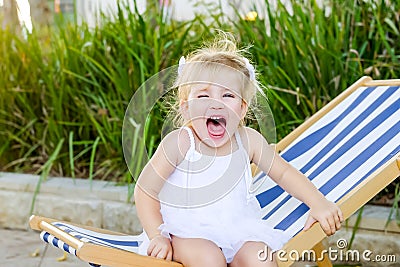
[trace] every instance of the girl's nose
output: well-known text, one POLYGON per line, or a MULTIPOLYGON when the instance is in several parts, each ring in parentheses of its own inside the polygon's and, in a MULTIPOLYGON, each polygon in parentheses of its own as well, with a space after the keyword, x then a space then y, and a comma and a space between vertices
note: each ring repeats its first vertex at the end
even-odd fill
POLYGON ((213 99, 210 104, 210 108, 215 109, 222 109, 224 108, 224 104, 221 100, 215 99, 213 99))

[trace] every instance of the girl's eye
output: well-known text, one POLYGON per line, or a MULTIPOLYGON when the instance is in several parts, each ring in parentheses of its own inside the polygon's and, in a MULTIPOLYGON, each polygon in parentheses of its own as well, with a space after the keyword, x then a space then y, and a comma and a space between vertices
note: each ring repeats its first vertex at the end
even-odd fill
POLYGON ((235 98, 235 95, 231 93, 226 93, 222 96, 225 97, 235 98))
POLYGON ((207 95, 203 95, 205 94, 201 95, 198 95, 197 98, 205 98, 209 96, 207 95))

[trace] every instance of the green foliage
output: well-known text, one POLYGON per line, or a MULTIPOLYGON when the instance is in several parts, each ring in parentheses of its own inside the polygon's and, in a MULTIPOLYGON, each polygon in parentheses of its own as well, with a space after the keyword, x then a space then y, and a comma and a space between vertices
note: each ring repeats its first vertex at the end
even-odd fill
POLYGON ((330 1, 325 7, 321 8, 313 1, 291 1, 293 11, 289 12, 283 4, 279 2, 277 9, 268 8, 266 20, 246 21, 242 19, 235 23, 235 28, 244 43, 254 43, 251 52, 258 67, 263 83, 270 88, 270 94, 272 106, 277 124, 279 137, 283 137, 306 118, 310 116, 363 75, 367 74, 379 79, 397 78, 400 70, 399 60, 400 38, 398 30, 400 22, 395 10, 400 7, 399 3, 388 6, 378 1, 330 1))
MULTIPOLYGON (((43 32, 35 32, 26 40, 6 30, 0 30, 0 170, 7 171, 42 173, 44 166, 48 174, 114 180, 129 183, 136 179, 142 165, 138 164, 133 179, 128 171, 123 156, 121 141, 122 122, 129 100, 142 83, 159 71, 177 63, 179 58, 200 45, 205 40, 212 37, 216 28, 232 32, 243 45, 251 44, 251 57, 257 68, 261 82, 265 85, 275 119, 278 139, 283 137, 364 74, 377 78, 386 79, 399 77, 400 23, 398 13, 400 3, 395 1, 390 5, 385 5, 384 1, 329 1, 328 6, 320 7, 313 1, 291 1, 293 11, 289 11, 281 2, 274 8, 266 2, 268 16, 251 21, 245 20, 239 12, 233 17, 226 17, 218 6, 213 6, 209 16, 199 15, 192 20, 183 22, 165 19, 161 10, 149 9, 143 14, 120 3, 116 16, 111 18, 101 17, 101 26, 90 28, 86 24, 80 25, 59 21, 57 25, 43 32)), ((149 140, 143 148, 153 152, 159 141, 165 108, 154 112, 151 125, 146 126, 145 136, 139 137, 149 140)))

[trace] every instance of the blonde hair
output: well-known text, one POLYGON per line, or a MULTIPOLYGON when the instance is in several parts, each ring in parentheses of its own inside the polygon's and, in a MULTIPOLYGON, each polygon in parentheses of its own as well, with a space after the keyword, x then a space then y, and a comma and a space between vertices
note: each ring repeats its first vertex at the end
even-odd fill
POLYGON ((255 78, 255 74, 254 69, 250 70, 248 60, 244 55, 247 51, 247 49, 239 49, 234 38, 231 34, 220 31, 217 37, 210 43, 186 56, 185 63, 183 66, 179 66, 179 73, 173 87, 178 89, 177 97, 174 108, 176 113, 175 120, 175 126, 179 127, 183 125, 184 121, 179 111, 179 105, 182 100, 187 100, 193 83, 200 80, 197 77, 203 70, 210 70, 214 73, 216 73, 223 68, 229 67, 228 68, 238 71, 242 85, 241 88, 241 96, 243 101, 250 107, 255 97, 257 91, 260 86, 259 82, 255 78))

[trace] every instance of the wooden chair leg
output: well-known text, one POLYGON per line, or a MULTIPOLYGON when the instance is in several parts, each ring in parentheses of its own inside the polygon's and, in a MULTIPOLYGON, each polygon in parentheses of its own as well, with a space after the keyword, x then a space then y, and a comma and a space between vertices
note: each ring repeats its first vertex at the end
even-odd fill
POLYGON ((332 263, 329 257, 328 253, 324 253, 328 250, 325 249, 325 247, 322 242, 324 241, 320 241, 319 243, 315 245, 312 249, 314 251, 317 258, 317 260, 316 262, 319 267, 333 267, 332 263), (322 255, 323 257, 320 256, 322 255))

